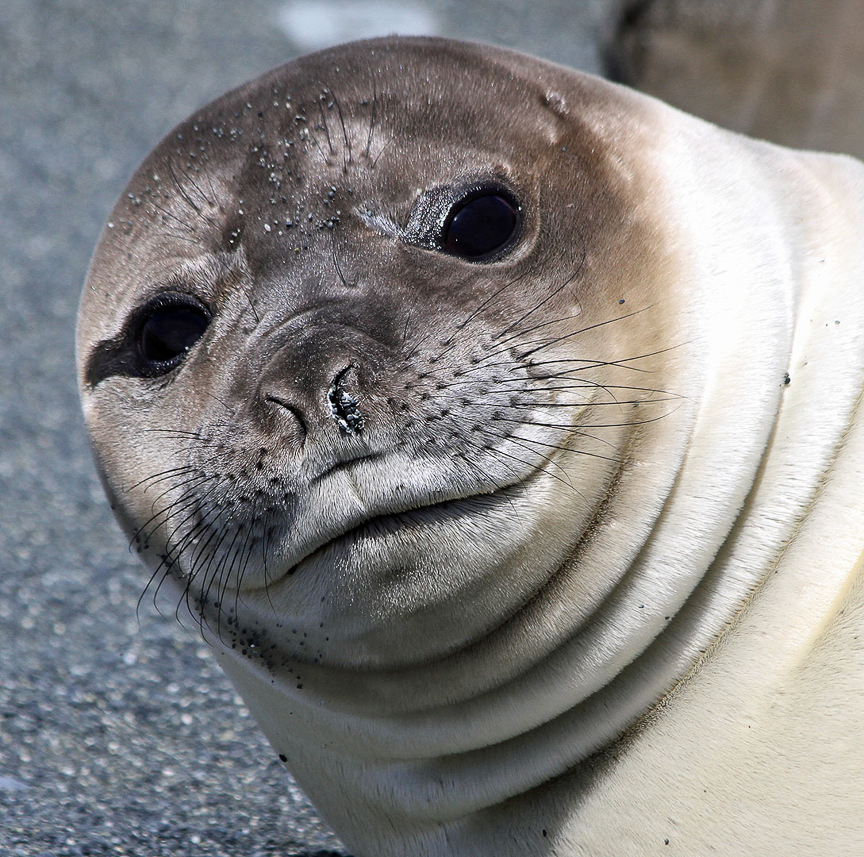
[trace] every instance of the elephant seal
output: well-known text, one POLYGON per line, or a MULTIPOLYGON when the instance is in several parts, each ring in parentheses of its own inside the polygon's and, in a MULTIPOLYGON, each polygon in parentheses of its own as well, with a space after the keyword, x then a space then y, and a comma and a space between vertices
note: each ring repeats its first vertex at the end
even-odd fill
POLYGON ((399 855, 862 854, 864 825, 855 797, 864 786, 864 752, 859 727, 864 690, 864 422, 860 411, 864 382, 864 167, 850 158, 795 152, 733 135, 624 88, 500 48, 427 38, 391 38, 341 46, 287 64, 213 102, 169 134, 134 175, 102 235, 84 288, 77 333, 83 408, 101 475, 117 516, 161 587, 194 619, 283 762, 357 857, 399 855))

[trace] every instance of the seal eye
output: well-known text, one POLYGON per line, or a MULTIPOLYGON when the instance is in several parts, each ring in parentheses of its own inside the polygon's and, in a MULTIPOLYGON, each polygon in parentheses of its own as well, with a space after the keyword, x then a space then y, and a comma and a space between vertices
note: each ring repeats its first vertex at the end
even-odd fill
POLYGON ((209 316, 203 309, 195 305, 185 304, 156 304, 141 321, 137 339, 138 354, 151 371, 155 370, 155 374, 163 374, 174 368, 201 337, 208 326, 209 316))
POLYGON ((450 253, 471 261, 482 261, 496 254, 513 243, 518 236, 521 223, 520 207, 514 200, 497 191, 481 191, 473 194, 457 203, 453 208, 444 224, 442 237, 444 246, 450 253))
POLYGON ((140 378, 154 378, 166 375, 181 363, 186 354, 203 335, 210 322, 211 311, 189 293, 163 292, 136 309, 126 323, 121 333, 115 337, 97 343, 87 358, 84 368, 84 376, 89 387, 94 388, 103 381, 113 376, 140 378))

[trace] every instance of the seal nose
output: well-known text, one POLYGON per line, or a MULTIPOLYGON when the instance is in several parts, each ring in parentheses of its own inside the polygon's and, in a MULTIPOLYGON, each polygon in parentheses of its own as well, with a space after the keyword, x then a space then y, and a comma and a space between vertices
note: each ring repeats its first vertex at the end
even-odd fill
POLYGON ((333 381, 327 394, 333 414, 341 431, 345 434, 359 434, 363 429, 365 421, 356 399, 351 396, 342 385, 345 376, 352 368, 356 368, 356 364, 352 364, 339 372, 333 381))
POLYGON ((366 410, 360 363, 344 346, 339 347, 331 340, 329 344, 311 343, 307 336, 303 341, 286 344, 264 368, 260 382, 258 396, 267 418, 279 420, 283 430, 295 436, 293 440, 302 443, 311 434, 350 436, 361 435, 366 424, 366 410))

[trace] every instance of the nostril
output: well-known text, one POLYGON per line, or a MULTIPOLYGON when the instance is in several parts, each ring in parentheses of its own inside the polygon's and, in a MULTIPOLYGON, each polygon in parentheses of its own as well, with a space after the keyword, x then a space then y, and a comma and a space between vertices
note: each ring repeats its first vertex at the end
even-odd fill
POLYGON ((364 425, 364 419, 357 406, 357 401, 343 390, 334 387, 329 391, 328 396, 333 414, 344 434, 352 434, 361 432, 364 425))
POLYGON ((341 430, 344 434, 359 434, 363 429, 365 422, 359 409, 357 400, 342 387, 345 375, 357 365, 352 363, 337 374, 328 391, 327 397, 334 417, 341 430))
POLYGON ((265 401, 276 405, 280 408, 288 412, 294 417, 302 432, 304 439, 308 434, 308 427, 300 409, 286 400, 274 394, 267 394, 263 397, 265 401))

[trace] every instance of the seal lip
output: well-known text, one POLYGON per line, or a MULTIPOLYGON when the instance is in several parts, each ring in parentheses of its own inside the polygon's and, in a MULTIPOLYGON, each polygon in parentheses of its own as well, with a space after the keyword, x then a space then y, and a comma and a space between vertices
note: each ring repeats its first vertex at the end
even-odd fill
MULTIPOLYGON (((269 576, 266 583, 244 587, 248 591, 266 588, 293 576, 315 557, 323 556, 327 551, 337 548, 340 543, 344 546, 349 540, 359 540, 366 536, 373 535, 378 527, 378 534, 391 535, 402 532, 411 527, 432 527, 445 524, 470 513, 476 513, 478 504, 487 512, 508 503, 512 507, 531 489, 532 485, 546 473, 546 465, 539 465, 529 470, 523 477, 507 484, 499 484, 492 490, 476 491, 402 509, 387 509, 383 507, 364 518, 341 527, 335 527, 314 542, 296 559, 269 576)), ((351 462, 355 464, 365 461, 364 457, 351 462)), ((381 460, 381 455, 371 456, 377 461, 381 460)))
MULTIPOLYGON (((499 486, 489 491, 475 491, 401 509, 381 507, 365 517, 331 527, 299 551, 289 563, 275 563, 265 581, 238 587, 247 592, 266 589, 303 571, 303 566, 331 550, 371 535, 394 535, 414 527, 423 528, 444 525, 468 514, 476 514, 478 506, 488 512, 507 503, 512 506, 546 470, 539 465, 517 481, 499 486)), ((365 456, 347 463, 356 464, 366 460, 365 456)), ((381 455, 374 455, 373 459, 380 461, 381 455)))
POLYGON ((269 585, 294 575, 305 565, 329 552, 372 535, 393 535, 414 527, 432 526, 461 517, 473 511, 472 506, 479 503, 486 505, 513 501, 506 494, 510 489, 519 488, 524 483, 515 483, 499 490, 465 495, 396 511, 380 511, 348 527, 334 532, 309 549, 289 567, 268 581, 269 585))

